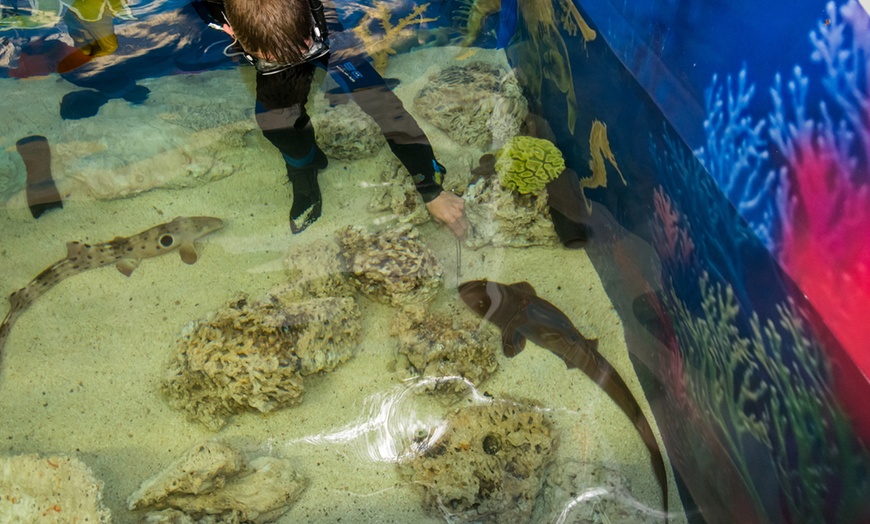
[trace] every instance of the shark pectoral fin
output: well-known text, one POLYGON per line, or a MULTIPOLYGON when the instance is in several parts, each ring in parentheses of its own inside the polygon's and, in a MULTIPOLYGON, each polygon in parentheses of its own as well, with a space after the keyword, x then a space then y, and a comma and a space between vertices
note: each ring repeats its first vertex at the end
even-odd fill
POLYGON ((537 296, 536 292, 532 285, 525 281, 515 283, 510 286, 523 293, 528 294, 533 296, 537 296))
POLYGON ((519 354, 525 347, 526 338, 518 331, 509 326, 502 332, 503 352, 507 357, 511 358, 519 354))
POLYGON ((183 262, 187 264, 193 264, 197 261, 198 257, 195 246, 192 242, 185 242, 180 245, 179 250, 180 255, 183 262))
POLYGON ((139 262, 139 259, 129 258, 122 258, 117 261, 115 265, 118 270, 123 274, 128 277, 129 277, 138 266, 139 262))

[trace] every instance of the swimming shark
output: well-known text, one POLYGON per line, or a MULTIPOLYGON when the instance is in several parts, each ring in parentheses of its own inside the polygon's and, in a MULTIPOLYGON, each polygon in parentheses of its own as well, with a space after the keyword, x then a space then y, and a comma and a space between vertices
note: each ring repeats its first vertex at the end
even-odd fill
POLYGON ((503 353, 510 358, 522 352, 527 339, 559 356, 566 364, 568 369, 577 368, 583 372, 605 391, 634 424, 650 454, 652 467, 662 492, 664 512, 667 519, 668 507, 667 479, 662 455, 654 435, 637 401, 620 375, 597 349, 598 343, 597 339, 587 339, 578 331, 568 317, 554 305, 536 295, 534 288, 527 281, 508 285, 485 280, 463 282, 459 287, 460 297, 472 311, 497 326, 502 331, 503 353))
POLYGON ((161 224, 129 237, 117 237, 110 241, 93 245, 75 241, 67 243, 67 256, 51 265, 40 273, 26 286, 12 293, 8 298, 11 307, 0 327, 0 356, 13 324, 22 313, 38 298, 61 281, 69 277, 91 269, 113 264, 123 274, 129 277, 142 260, 178 250, 183 261, 188 264, 194 264, 198 257, 194 242, 223 227, 223 222, 217 218, 201 216, 197 217, 178 217, 170 222, 161 224))

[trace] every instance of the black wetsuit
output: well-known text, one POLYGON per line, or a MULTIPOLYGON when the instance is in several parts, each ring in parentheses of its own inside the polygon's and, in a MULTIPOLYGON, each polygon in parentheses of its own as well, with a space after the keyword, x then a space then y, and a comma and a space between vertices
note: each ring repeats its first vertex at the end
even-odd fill
POLYGON ((440 184, 444 169, 435 159, 431 145, 417 123, 370 63, 362 57, 338 61, 329 56, 316 63, 305 63, 274 74, 257 74, 257 91, 256 120, 265 137, 281 151, 287 165, 288 178, 294 186, 294 200, 291 216, 296 217, 320 201, 319 189, 316 182, 317 170, 326 168, 326 158, 317 146, 314 129, 305 107, 315 69, 319 66, 324 67, 345 93, 376 121, 392 151, 407 169, 424 201, 429 203, 443 191, 440 184))
MULTIPOLYGON (((315 132, 305 106, 316 68, 323 67, 340 87, 344 94, 358 104, 360 108, 376 121, 393 152, 409 172, 417 190, 426 203, 431 202, 442 192, 441 181, 445 170, 435 159, 433 150, 425 134, 384 80, 362 53, 353 53, 349 59, 343 51, 341 60, 332 52, 317 60, 301 64, 276 73, 268 74, 256 73, 256 120, 264 135, 282 154, 286 163, 288 177, 293 185, 294 201, 291 210, 291 226, 295 232, 300 231, 320 216, 321 198, 316 173, 327 166, 327 159, 316 143, 315 132)), ((334 16, 328 28, 331 50, 361 49, 352 32, 347 32, 334 16)), ((207 0, 213 4, 219 3, 214 0, 207 0)))

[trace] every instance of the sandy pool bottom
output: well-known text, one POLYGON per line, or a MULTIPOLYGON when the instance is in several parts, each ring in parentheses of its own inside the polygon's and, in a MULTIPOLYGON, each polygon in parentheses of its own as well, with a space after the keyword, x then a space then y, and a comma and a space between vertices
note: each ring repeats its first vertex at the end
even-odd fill
MULTIPOLYGON (((227 226, 202 242, 198 263, 185 266, 176 254, 145 260, 129 279, 110 267, 95 269, 64 281, 41 298, 18 320, 4 349, 0 371, 0 439, 3 454, 70 454, 83 460, 105 484, 104 500, 116 523, 134 522, 141 516, 126 510, 126 498, 148 479, 200 441, 218 436, 252 456, 268 454, 291 459, 312 484, 280 522, 437 522, 444 519, 423 512, 417 492, 398 477, 393 461, 371 458, 372 439, 366 437, 329 443, 309 437, 329 434, 363 420, 378 397, 402 387, 394 370, 397 343, 387 335, 387 323, 397 310, 359 297, 363 318, 363 338, 355 356, 326 377, 306 380, 303 404, 267 414, 236 415, 217 435, 171 408, 159 393, 159 382, 182 327, 216 310, 240 290, 255 297, 287 279, 282 259, 350 224, 389 225, 390 217, 373 214, 367 208, 383 156, 354 164, 333 160, 320 177, 324 196, 324 216, 303 235, 291 236, 288 226, 289 197, 278 154, 266 146, 256 151, 239 149, 241 168, 226 178, 186 189, 155 189, 130 198, 109 200, 77 199, 35 221, 17 198, 0 215, 1 291, 4 296, 23 286, 48 265, 64 257, 67 241, 101 242, 136 233, 177 216, 206 215, 221 217, 227 226)), ((593 383, 549 352, 530 344, 522 354, 510 360, 500 355, 500 370, 479 388, 492 396, 528 398, 549 408, 561 437, 557 460, 579 460, 606 464, 628 479, 633 497, 655 508, 661 507, 660 493, 649 466, 649 456, 632 424, 593 383)), ((556 247, 462 250, 461 280, 484 278, 506 283, 529 281, 540 295, 566 312, 583 334, 600 339, 599 351, 614 365, 649 412, 628 358, 622 325, 585 253, 556 247)), ((434 223, 419 225, 421 236, 443 262, 445 285, 433 308, 463 307, 456 293, 456 246, 450 234, 434 223)), ((394 58, 387 75, 415 79, 451 55, 439 49, 422 57, 414 53, 394 58)), ((64 136, 55 112, 28 119, 29 134, 43 126, 56 131, 49 141, 59 145, 79 138, 64 136)), ((443 133, 421 122, 439 156, 456 148, 443 133)), ((176 78, 151 80, 151 92, 184 88, 176 78)), ((408 107, 419 82, 406 82, 396 90, 408 107)), ((56 79, 31 81, 28 89, 57 90, 56 79)), ((148 103, 133 109, 148 119, 148 103)), ((671 480, 671 510, 679 507, 671 480)), ((96 116, 92 125, 111 126, 96 116)))

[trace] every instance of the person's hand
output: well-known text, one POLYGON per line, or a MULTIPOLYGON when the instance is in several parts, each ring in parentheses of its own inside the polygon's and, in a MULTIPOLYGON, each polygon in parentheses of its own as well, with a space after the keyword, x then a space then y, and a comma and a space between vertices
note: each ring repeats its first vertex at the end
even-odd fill
POLYGON ((435 199, 425 205, 431 216, 436 220, 446 225, 457 238, 464 238, 468 225, 464 211, 464 200, 460 197, 453 193, 445 190, 440 193, 435 199))

